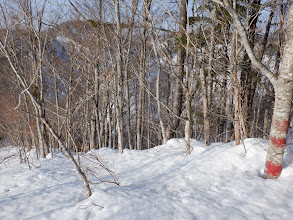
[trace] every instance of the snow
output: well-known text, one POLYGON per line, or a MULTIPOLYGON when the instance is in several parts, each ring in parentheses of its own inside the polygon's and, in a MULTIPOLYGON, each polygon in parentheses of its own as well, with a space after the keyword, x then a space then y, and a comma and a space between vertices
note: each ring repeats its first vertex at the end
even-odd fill
MULTIPOLYGON (((125 149, 123 155, 119 154, 117 150, 104 148, 95 151, 115 174, 119 180, 120 186, 110 183, 91 184, 93 194, 89 199, 85 198, 83 185, 68 159, 60 153, 55 154, 54 160, 49 157, 40 161, 31 159, 32 170, 30 170, 27 164, 19 164, 19 157, 13 157, 0 165, 0 219, 6 220, 35 219, 79 219, 109 219, 138 220, 148 219, 200 219, 204 220, 221 219, 274 219, 291 220, 293 213, 293 170, 291 153, 288 151, 285 157, 287 162, 280 178, 276 180, 266 180, 261 177, 263 171, 266 154, 267 141, 260 139, 246 139, 243 145, 235 146, 231 143, 216 143, 209 147, 204 147, 202 142, 192 140, 193 151, 191 155, 185 157, 185 143, 183 139, 171 139, 167 144, 143 151, 129 150, 125 149)), ((109 174, 100 168, 95 168, 101 179, 111 180, 109 174)), ((0 159, 14 153, 16 149, 0 149, 0 159)), ((82 165, 94 168, 94 164, 81 157, 82 165)), ((93 182, 99 182, 90 174, 89 179, 93 182)), ((290 150, 293 146, 289 146, 290 150)))

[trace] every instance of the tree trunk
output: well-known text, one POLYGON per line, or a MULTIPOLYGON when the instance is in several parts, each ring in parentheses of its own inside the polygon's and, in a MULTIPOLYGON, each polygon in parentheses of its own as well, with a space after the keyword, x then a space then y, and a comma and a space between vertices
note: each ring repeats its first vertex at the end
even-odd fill
POLYGON ((225 104, 225 111, 227 118, 227 120, 225 128, 226 132, 225 133, 225 142, 227 143, 231 140, 232 132, 232 111, 231 113, 232 105, 232 98, 233 100, 232 93, 232 86, 230 86, 228 85, 232 83, 232 80, 229 80, 229 83, 227 83, 227 88, 226 86, 227 92, 227 96, 225 104))
POLYGON ((130 102, 129 86, 128 77, 128 73, 129 72, 125 71, 126 88, 125 93, 126 91, 125 97, 126 95, 126 102, 127 116, 127 120, 126 125, 127 129, 128 141, 129 149, 131 150, 133 149, 131 133, 131 121, 130 123, 131 119, 130 102))
MULTIPOLYGON (((150 128, 151 116, 151 97, 149 92, 147 95, 147 101, 148 105, 147 103, 148 108, 147 109, 147 123, 148 121, 147 126, 147 149, 150 149, 151 147, 151 132, 150 128)), ((151 89, 151 74, 149 71, 148 76, 148 91, 152 90, 151 89)))
POLYGON ((278 31, 278 37, 277 48, 276 50, 277 52, 275 60, 276 60, 274 69, 274 73, 277 74, 279 72, 282 54, 281 53, 282 51, 284 31, 284 13, 285 15, 284 9, 284 5, 282 4, 280 4, 280 21, 278 31))
POLYGON ((123 153, 123 72, 122 67, 123 63, 122 58, 122 47, 121 35, 120 14, 120 7, 119 0, 114 0, 114 4, 116 21, 117 49, 116 55, 117 61, 117 72, 118 76, 116 81, 117 89, 116 107, 117 121, 118 145, 119 153, 123 153))
MULTIPOLYGON (((39 68, 39 79, 40 77, 39 86, 39 93, 40 105, 41 109, 39 111, 39 115, 43 117, 46 117, 45 105, 44 94, 44 84, 42 68, 41 69, 42 63, 42 59, 40 59, 39 68)), ((49 154, 49 139, 48 135, 46 131, 46 128, 44 124, 41 125, 41 130, 43 142, 43 149, 45 157, 49 154)), ((41 53, 41 45, 39 48, 40 52, 38 53, 41 53)), ((40 57, 42 56, 40 55, 39 55, 40 57)))
POLYGON ((286 143, 286 137, 288 132, 290 117, 292 100, 293 96, 293 55, 293 3, 289 6, 287 27, 286 34, 286 43, 285 41, 283 56, 280 73, 277 82, 274 86, 275 92, 275 101, 272 122, 270 136, 269 148, 268 150, 264 174, 264 178, 278 178, 281 174, 284 151, 286 143))
POLYGON ((156 88, 156 92, 157 106, 158 116, 160 124, 162 137, 163 137, 163 144, 166 144, 167 142, 167 140, 165 130, 164 124, 161 116, 161 109, 160 102, 157 100, 160 100, 159 92, 159 88, 160 74, 160 67, 157 74, 156 88))
MULTIPOLYGON (((293 90, 292 82, 292 78, 287 81, 280 81, 279 89, 275 89, 275 102, 273 115, 270 136, 269 149, 268 149, 264 175, 264 178, 277 178, 281 175, 282 166, 284 151, 286 144, 286 138, 288 131, 290 115, 291 106, 292 98, 292 88, 293 90)), ((291 57, 291 67, 293 62, 291 57)), ((293 51, 291 52, 290 56, 292 55, 293 51)), ((291 77, 293 77, 292 72, 291 73, 291 77)))
POLYGON ((141 54, 140 61, 140 66, 139 81, 139 85, 138 104, 137 116, 136 133, 136 140, 137 138, 136 144, 137 146, 135 147, 139 150, 142 150, 142 133, 143 125, 142 123, 144 111, 145 101, 144 95, 145 96, 144 90, 145 72, 145 66, 146 46, 146 31, 144 31, 142 42, 141 54))
MULTIPOLYGON (((211 28, 210 39, 210 41, 208 47, 208 56, 207 79, 207 93, 208 105, 208 109, 210 108, 212 100, 212 88, 213 84, 212 79, 213 68, 214 52, 215 39, 214 38, 215 32, 215 28, 216 24, 213 24, 211 28)), ((216 9, 214 8, 211 15, 211 18, 214 20, 216 9)))
MULTIPOLYGON (((176 115, 180 117, 182 111, 183 93, 183 89, 181 84, 180 81, 183 81, 184 73, 184 63, 186 55, 186 52, 183 44, 182 43, 183 39, 186 34, 187 16, 187 7, 188 1, 186 0, 181 0, 180 12, 179 29, 179 36, 178 34, 179 42, 179 47, 177 55, 177 69, 176 73, 178 77, 179 78, 175 80, 175 89, 174 96, 173 111, 176 115)), ((174 117, 172 126, 171 127, 171 131, 170 138, 175 137, 177 128, 178 128, 180 121, 179 117, 174 117)))
POLYGON ((94 67, 94 90, 93 105, 92 120, 91 120, 95 127, 92 127, 91 131, 94 130, 94 134, 90 135, 95 139, 93 140, 94 148, 101 148, 102 143, 101 130, 102 132, 101 124, 99 118, 99 105, 100 101, 99 96, 100 85, 99 78, 100 74, 99 67, 99 63, 97 62, 95 62, 94 67))
MULTIPOLYGON (((67 92, 66 109, 66 145, 65 145, 69 151, 71 148, 71 143, 70 136, 72 127, 71 124, 71 116, 72 118, 71 111, 71 107, 72 83, 72 78, 73 66, 72 66, 72 70, 69 74, 68 85, 67 92)), ((72 65, 74 64, 70 64, 72 65)))
POLYGON ((267 139, 268 124, 268 110, 266 109, 265 111, 264 120, 263 135, 263 139, 267 139))
POLYGON ((39 144, 40 154, 42 158, 43 158, 47 157, 45 155, 44 146, 44 142, 41 129, 41 124, 39 118, 38 110, 36 108, 36 112, 35 110, 37 116, 36 121, 37 126, 38 138, 39 144))
MULTIPOLYGON (((57 127, 57 131, 56 131, 58 136, 60 137, 61 133, 60 125, 60 121, 59 106, 59 93, 57 77, 55 69, 53 70, 54 72, 54 87, 56 108, 56 115, 57 127)), ((61 148, 62 147, 58 146, 59 151, 61 148)), ((59 145, 59 142, 58 144, 59 145)))
MULTIPOLYGON (((236 146, 240 144, 241 137, 240 130, 240 106, 241 104, 239 98, 240 100, 240 86, 238 80, 238 70, 237 65, 238 59, 237 61, 238 53, 238 40, 237 35, 238 35, 236 27, 235 26, 233 30, 232 45, 232 55, 231 59, 232 63, 232 73, 231 71, 233 81, 234 101, 234 130, 235 144, 236 146)), ((235 10, 236 6, 236 0, 234 0, 233 3, 233 7, 235 10)))
POLYGON ((238 80, 236 75, 238 74, 234 72, 233 74, 234 88, 234 131, 235 141, 235 145, 239 145, 240 143, 241 138, 240 131, 240 113, 239 90, 238 80))
POLYGON ((210 145, 210 124, 208 108, 208 102, 207 91, 205 79, 204 73, 204 69, 202 68, 200 68, 200 75, 201 85, 203 93, 202 99, 203 101, 203 106, 204 124, 204 135, 205 145, 208 146, 210 145))
POLYGON ((190 94, 186 94, 185 96, 186 110, 187 120, 185 122, 185 134, 186 150, 186 155, 189 155, 191 152, 191 146, 190 142, 191 134, 191 119, 192 121, 191 112, 191 96, 190 94))
POLYGON ((90 123, 90 150, 92 150, 96 149, 97 144, 96 141, 97 133, 96 129, 96 125, 97 121, 96 123, 95 113, 95 109, 92 110, 92 111, 90 123))

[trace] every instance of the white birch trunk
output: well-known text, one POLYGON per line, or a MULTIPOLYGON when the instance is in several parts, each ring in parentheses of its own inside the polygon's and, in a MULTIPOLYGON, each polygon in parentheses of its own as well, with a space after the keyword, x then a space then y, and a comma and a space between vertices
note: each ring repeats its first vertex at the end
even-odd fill
POLYGON ((117 122, 118 144, 118 147, 119 153, 123 153, 123 80, 122 59, 121 36, 120 15, 120 7, 119 0, 114 0, 114 4, 116 21, 117 49, 117 57, 116 55, 117 63, 117 73, 118 75, 116 83, 117 85, 117 102, 116 106, 117 122))
MULTIPOLYGON (((161 132, 163 139, 163 143, 161 144, 166 144, 167 142, 166 134, 164 125, 161 115, 161 108, 160 103, 161 102, 157 101, 157 106, 159 122, 160 122, 161 132)), ((156 89, 156 99, 159 100, 160 100, 159 90, 160 74, 160 68, 157 74, 156 89)))
POLYGON ((281 174, 284 151, 286 144, 286 137, 288 132, 290 117, 293 94, 293 31, 293 3, 289 6, 287 27, 286 34, 286 38, 280 72, 277 82, 274 86, 275 92, 275 101, 271 127, 269 147, 267 155, 266 164, 264 175, 265 178, 278 178, 281 174))

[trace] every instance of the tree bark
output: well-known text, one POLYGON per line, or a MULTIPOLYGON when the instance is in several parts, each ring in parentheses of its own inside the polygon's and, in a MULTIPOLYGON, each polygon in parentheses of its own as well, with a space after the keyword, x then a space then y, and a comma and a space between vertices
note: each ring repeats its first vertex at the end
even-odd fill
POLYGON ((239 92, 239 85, 237 75, 237 70, 236 63, 234 63, 233 66, 234 66, 233 71, 233 76, 234 94, 234 128, 235 144, 236 146, 240 144, 241 137, 240 132, 240 111, 239 92))
POLYGON ((91 114, 90 125, 90 150, 92 150, 96 149, 97 144, 96 141, 97 136, 96 123, 97 123, 96 120, 95 109, 93 109, 91 114))
POLYGON ((264 178, 277 178, 281 175, 284 151, 286 144, 286 137, 288 132, 290 117, 293 94, 293 52, 293 3, 289 6, 287 26, 285 37, 286 41, 285 42, 283 56, 280 73, 278 79, 277 83, 274 87, 275 91, 275 101, 270 135, 270 139, 266 162, 264 174, 264 178))
POLYGON ((114 2, 115 13, 116 23, 116 28, 117 48, 116 56, 117 60, 117 78, 116 82, 117 88, 117 95, 116 99, 117 101, 116 105, 117 123, 118 143, 118 145, 119 153, 123 153, 123 72, 122 67, 123 63, 122 58, 122 44, 121 35, 120 14, 120 5, 119 0, 113 0, 114 2))
POLYGON ((204 124, 204 136, 205 146, 209 146, 210 144, 210 124, 208 108, 208 102, 207 91, 205 79, 204 73, 204 69, 202 68, 200 68, 200 75, 201 85, 203 93, 202 99, 203 101, 203 106, 204 124))
MULTIPOLYGON (((188 1, 186 0, 181 0, 180 12, 179 29, 179 36, 178 34, 179 42, 179 48, 177 54, 177 69, 176 73, 178 77, 175 81, 175 90, 174 94, 173 111, 176 115, 180 117, 182 111, 183 97, 183 89, 181 84, 180 81, 183 81, 184 73, 184 63, 186 55, 186 52, 184 46, 182 42, 186 34, 187 16, 187 7, 188 1)), ((170 138, 175 137, 177 128, 178 128, 180 121, 179 117, 175 117, 172 124, 170 138)))
POLYGON ((268 110, 266 109, 265 111, 264 120, 263 135, 263 139, 267 139, 268 124, 268 110))
POLYGON ((138 103, 137 116, 136 133, 137 137, 135 138, 137 139, 136 144, 137 146, 135 147, 139 150, 142 150, 142 137, 143 123, 142 125, 145 105, 145 95, 144 88, 145 74, 146 54, 146 29, 144 29, 142 38, 142 42, 140 58, 140 64, 139 81, 139 86, 138 103))
MULTIPOLYGON (((160 103, 161 102, 157 101, 157 111, 160 124, 162 137, 163 137, 163 144, 166 144, 167 142, 166 134, 165 131, 165 127, 162 119, 161 112, 161 108, 160 103)), ((157 74, 156 87, 156 99, 159 100, 160 100, 159 90, 160 74, 160 66, 157 74)), ((157 54, 156 51, 155 53, 157 54)))
MULTIPOLYGON (((191 108, 191 98, 190 94, 189 94, 185 96, 186 98, 185 102, 186 104, 186 110, 187 120, 185 122, 185 134, 186 150, 186 155, 189 155, 191 152, 191 146, 190 142, 191 134, 191 119, 192 121, 191 113, 192 115, 191 108)), ((207 144, 206 146, 208 146, 207 144)))

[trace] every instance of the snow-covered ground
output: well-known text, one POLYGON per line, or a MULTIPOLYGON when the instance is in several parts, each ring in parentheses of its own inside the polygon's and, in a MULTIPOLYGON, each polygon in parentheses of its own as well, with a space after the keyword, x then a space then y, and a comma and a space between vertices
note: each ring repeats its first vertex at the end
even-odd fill
MULTIPOLYGON (((235 146, 231 143, 217 143, 207 148, 200 142, 192 141, 193 150, 191 155, 185 157, 185 144, 183 139, 172 139, 165 145, 142 151, 126 150, 121 156, 115 149, 102 149, 95 151, 115 173, 121 186, 109 183, 92 184, 93 195, 89 199, 85 198, 82 184, 69 160, 61 154, 56 154, 53 160, 49 157, 40 162, 30 158, 32 167, 31 171, 27 164, 19 164, 19 157, 13 157, 0 165, 0 220, 42 219, 75 220, 91 219, 126 220, 181 219, 224 220, 231 219, 235 220, 248 219, 272 219, 289 220, 293 219, 293 166, 291 160, 291 156, 287 151, 285 167, 280 178, 276 180, 268 180, 261 178, 265 161, 267 142, 260 139, 249 139, 245 140, 246 156, 243 145, 235 146)), ((0 158, 13 153, 14 150, 0 149, 0 158)), ((110 176, 102 170, 98 169, 101 178, 110 180, 110 176)), ((85 158, 81 158, 84 164, 89 164, 85 158)), ((90 176, 92 182, 98 182, 98 180, 90 176)))

